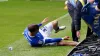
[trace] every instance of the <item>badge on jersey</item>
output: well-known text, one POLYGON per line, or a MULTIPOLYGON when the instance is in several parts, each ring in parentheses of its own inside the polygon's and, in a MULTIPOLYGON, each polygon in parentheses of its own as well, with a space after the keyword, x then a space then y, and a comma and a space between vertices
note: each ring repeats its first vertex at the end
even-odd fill
POLYGON ((43 42, 44 41, 40 40, 39 39, 38 44, 43 44, 43 42))

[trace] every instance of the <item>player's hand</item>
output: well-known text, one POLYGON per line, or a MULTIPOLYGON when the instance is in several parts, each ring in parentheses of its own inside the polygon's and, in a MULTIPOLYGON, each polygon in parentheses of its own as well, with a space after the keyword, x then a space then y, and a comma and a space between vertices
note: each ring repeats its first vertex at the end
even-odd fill
POLYGON ((48 17, 46 17, 41 23, 43 24, 47 22, 48 22, 48 17))
POLYGON ((80 37, 80 31, 76 31, 76 35, 79 39, 80 37))
POLYGON ((64 39, 65 40, 69 40, 69 36, 65 36, 64 39))

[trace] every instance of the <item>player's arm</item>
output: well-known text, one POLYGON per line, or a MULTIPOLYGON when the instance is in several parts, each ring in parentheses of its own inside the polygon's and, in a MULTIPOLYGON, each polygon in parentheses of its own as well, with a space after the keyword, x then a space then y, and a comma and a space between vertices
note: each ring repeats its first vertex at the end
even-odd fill
POLYGON ((75 29, 77 32, 76 33, 77 37, 80 37, 80 33, 81 23, 81 10, 83 6, 82 5, 80 1, 77 1, 76 3, 76 7, 74 16, 75 20, 74 18, 75 25, 75 29))
POLYGON ((45 43, 48 43, 59 42, 63 40, 69 40, 69 38, 70 37, 66 36, 62 38, 56 38, 44 39, 45 43))
POLYGON ((75 26, 75 30, 79 31, 80 30, 81 22, 81 10, 83 6, 82 5, 80 1, 77 1, 76 6, 74 17, 75 19, 74 18, 75 26))
POLYGON ((38 24, 39 27, 43 25, 42 24, 46 23, 47 21, 48 23, 48 17, 44 19, 43 20, 40 24, 38 24))
POLYGON ((50 43, 59 42, 64 39, 60 38, 49 38, 51 39, 46 39, 44 40, 45 44, 50 43))

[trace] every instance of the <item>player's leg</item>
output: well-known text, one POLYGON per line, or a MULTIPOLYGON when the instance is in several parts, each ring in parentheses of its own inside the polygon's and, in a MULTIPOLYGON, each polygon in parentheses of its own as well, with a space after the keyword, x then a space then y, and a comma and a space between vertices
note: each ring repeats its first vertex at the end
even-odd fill
POLYGON ((74 12, 74 8, 75 10, 74 6, 70 3, 67 3, 68 11, 68 12, 71 17, 72 18, 73 18, 74 12))
POLYGON ((73 41, 71 41, 67 42, 69 41, 66 42, 62 40, 62 41, 57 43, 58 46, 75 46, 79 44, 80 43, 73 41))
POLYGON ((74 21, 74 9, 75 9, 73 5, 70 3, 68 3, 67 7, 68 5, 68 10, 70 17, 71 15, 72 20, 71 29, 72 33, 72 37, 73 41, 77 41, 78 43, 78 37, 77 39, 76 33, 74 21))
POLYGON ((53 29, 53 25, 51 21, 50 23, 47 24, 40 29, 39 30, 40 33, 45 37, 49 37, 50 36, 53 29))
POLYGON ((88 37, 93 34, 93 32, 88 26, 86 37, 88 37))
POLYGON ((58 23, 58 22, 59 21, 55 20, 53 21, 52 22, 53 28, 55 31, 55 33, 60 32, 58 31, 63 30, 67 27, 65 26, 60 26, 59 28, 58 23))
POLYGON ((45 26, 38 30, 43 34, 44 37, 49 37, 50 36, 53 29, 54 29, 56 33, 61 30, 63 30, 67 27, 63 26, 60 26, 59 28, 58 23, 58 22, 59 21, 55 20, 51 22, 45 25, 45 26))
POLYGON ((72 37, 73 41, 79 42, 78 41, 78 37, 76 35, 75 25, 76 24, 72 23, 71 28, 72 33, 72 37))

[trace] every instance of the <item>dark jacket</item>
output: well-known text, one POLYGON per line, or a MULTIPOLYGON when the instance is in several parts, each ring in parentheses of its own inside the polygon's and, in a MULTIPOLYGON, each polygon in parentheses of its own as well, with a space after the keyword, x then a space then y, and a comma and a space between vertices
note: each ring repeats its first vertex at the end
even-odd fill
POLYGON ((76 2, 76 6, 74 18, 75 18, 74 21, 75 25, 75 29, 76 31, 80 30, 81 26, 81 11, 82 7, 87 3, 87 0, 82 1, 84 2, 84 4, 83 6, 82 2, 79 1, 81 0, 79 0, 76 2))

